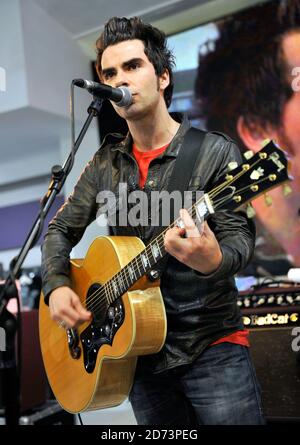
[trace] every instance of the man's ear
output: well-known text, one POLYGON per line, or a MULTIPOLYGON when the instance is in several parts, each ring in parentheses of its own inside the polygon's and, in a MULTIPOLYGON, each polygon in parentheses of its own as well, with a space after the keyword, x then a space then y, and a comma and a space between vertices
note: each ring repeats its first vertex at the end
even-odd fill
POLYGON ((163 91, 167 88, 170 83, 170 78, 169 71, 166 69, 159 77, 159 83, 160 87, 163 91))
POLYGON ((246 147, 254 152, 259 151, 262 147, 264 140, 269 139, 276 139, 276 133, 269 129, 262 129, 259 125, 255 124, 248 125, 245 121, 244 116, 239 116, 237 123, 237 131, 240 138, 243 142, 246 147))

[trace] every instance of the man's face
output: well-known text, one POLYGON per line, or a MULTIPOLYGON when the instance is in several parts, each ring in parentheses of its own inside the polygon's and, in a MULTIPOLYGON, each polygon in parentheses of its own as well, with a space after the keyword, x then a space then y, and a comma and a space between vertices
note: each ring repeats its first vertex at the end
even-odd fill
POLYGON ((120 108, 113 103, 114 108, 119 115, 127 120, 138 120, 152 112, 164 101, 163 94, 164 90, 169 82, 169 77, 167 73, 159 77, 156 75, 154 67, 147 57, 144 51, 144 43, 136 38, 135 40, 129 40, 107 47, 104 51, 102 57, 101 66, 102 70, 101 79, 104 83, 116 88, 123 86, 128 87, 132 94, 133 102, 129 107, 120 108))
MULTIPOLYGON (((292 255, 295 265, 300 266, 300 91, 295 91, 292 96, 283 107, 281 118, 281 125, 279 129, 263 128, 263 132, 258 132, 256 136, 250 132, 239 133, 245 145, 250 149, 257 151, 261 148, 262 139, 272 139, 278 143, 289 155, 291 168, 290 172, 294 179, 289 184, 293 192, 285 197, 281 188, 278 187, 268 193, 273 198, 273 205, 269 207, 265 206, 264 197, 260 197, 252 202, 261 221, 281 244, 284 248, 286 252, 292 255)), ((300 67, 300 32, 287 35, 283 38, 282 47, 286 62, 289 68, 291 86, 294 79, 292 75, 293 68, 300 67)))
MULTIPOLYGON (((282 116, 282 127, 277 134, 277 138, 279 145, 289 153, 290 157, 291 174, 294 178, 290 185, 294 193, 287 197, 283 205, 282 209, 287 220, 290 218, 294 222, 291 228, 292 233, 290 236, 291 245, 290 250, 292 252, 298 266, 300 266, 300 176, 300 91, 294 91, 293 95, 284 106, 282 116)), ((288 35, 284 37, 282 46, 286 61, 289 67, 290 74, 295 67, 300 67, 300 32, 296 32, 288 35)), ((290 82, 294 80, 291 74, 290 82)), ((289 233, 288 223, 286 229, 289 233)))
MULTIPOLYGON (((293 174, 296 175, 300 186, 300 91, 295 91, 289 101, 284 105, 282 116, 282 127, 277 134, 277 138, 280 146, 287 150, 291 157, 293 174)), ((286 36, 283 40, 282 46, 286 61, 288 65, 291 79, 290 78, 291 84, 293 80, 292 71, 295 67, 300 67, 300 31, 286 36)), ((298 81, 296 85, 300 85, 298 81)))

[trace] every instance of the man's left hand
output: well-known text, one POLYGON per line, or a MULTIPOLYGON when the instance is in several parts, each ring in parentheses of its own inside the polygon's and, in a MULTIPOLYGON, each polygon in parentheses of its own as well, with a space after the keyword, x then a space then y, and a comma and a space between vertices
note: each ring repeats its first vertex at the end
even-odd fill
POLYGON ((213 273, 220 265, 222 261, 222 253, 218 241, 206 221, 203 225, 203 232, 201 234, 187 210, 183 209, 180 212, 181 221, 183 221, 185 228, 174 227, 167 231, 164 238, 164 247, 167 252, 181 262, 193 269, 207 275, 213 273))

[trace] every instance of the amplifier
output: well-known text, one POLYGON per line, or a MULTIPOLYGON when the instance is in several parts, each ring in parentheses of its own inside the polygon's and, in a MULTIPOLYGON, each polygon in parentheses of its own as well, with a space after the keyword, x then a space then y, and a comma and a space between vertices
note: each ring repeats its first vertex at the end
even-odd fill
POLYGON ((255 367, 258 379, 261 386, 264 411, 268 423, 289 422, 300 422, 300 287, 291 286, 289 287, 269 287, 240 292, 238 302, 243 316, 244 326, 250 330, 250 351, 255 367))
POLYGON ((263 308, 270 307, 274 308, 296 306, 300 307, 300 286, 264 286, 254 287, 250 289, 244 291, 240 291, 239 294, 237 304, 242 309, 263 308))

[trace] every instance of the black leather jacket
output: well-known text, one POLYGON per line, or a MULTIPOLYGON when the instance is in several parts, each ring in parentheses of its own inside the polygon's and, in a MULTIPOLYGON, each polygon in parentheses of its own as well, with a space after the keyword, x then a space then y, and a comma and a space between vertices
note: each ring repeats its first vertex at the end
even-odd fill
MULTIPOLYGON (((205 276, 170 257, 161 279, 161 288, 166 309, 168 328, 166 342, 160 353, 139 358, 138 370, 146 369, 155 372, 191 362, 212 342, 230 333, 243 328, 240 312, 236 304, 237 291, 233 275, 246 266, 253 252, 255 239, 255 229, 252 220, 248 220, 244 212, 221 211, 210 217, 209 224, 218 239, 223 255, 222 263, 216 272, 205 276)), ((138 188, 139 179, 138 166, 131 152, 131 135, 121 140, 115 135, 109 135, 84 170, 73 192, 51 222, 42 247, 42 267, 43 291, 47 302, 50 292, 59 286, 71 284, 68 275, 69 254, 73 246, 79 242, 87 226, 96 218, 98 209, 97 195, 100 190, 109 190, 118 195, 118 183, 127 183, 129 191, 138 188)), ((188 190, 210 190, 219 177, 226 173, 228 162, 233 161, 241 162, 241 154, 233 141, 221 133, 209 132, 206 136, 193 171, 188 190)), ((172 142, 163 154, 151 162, 144 190, 148 193, 154 190, 165 190, 182 143, 184 135, 190 126, 188 120, 184 119, 172 142)), ((148 227, 112 227, 113 234, 140 236, 146 244, 151 238, 153 228, 150 221, 148 227)))

